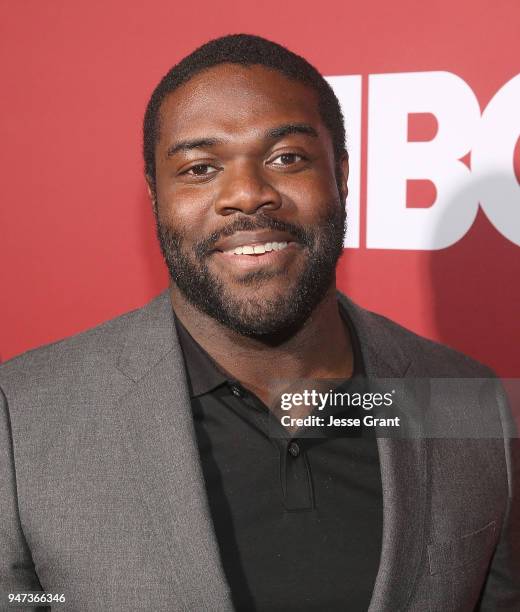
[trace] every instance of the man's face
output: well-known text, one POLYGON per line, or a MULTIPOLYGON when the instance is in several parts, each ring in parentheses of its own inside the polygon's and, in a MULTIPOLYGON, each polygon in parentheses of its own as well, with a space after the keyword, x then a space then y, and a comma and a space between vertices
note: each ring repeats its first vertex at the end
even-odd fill
POLYGON ((342 250, 344 232, 347 161, 341 161, 341 178, 338 182, 331 138, 319 115, 316 95, 313 90, 276 72, 260 66, 243 67, 232 64, 223 64, 198 74, 168 96, 162 104, 160 114, 160 134, 156 147, 156 210, 159 240, 172 280, 190 303, 231 329, 248 336, 267 336, 300 327, 334 284, 335 267, 342 250))

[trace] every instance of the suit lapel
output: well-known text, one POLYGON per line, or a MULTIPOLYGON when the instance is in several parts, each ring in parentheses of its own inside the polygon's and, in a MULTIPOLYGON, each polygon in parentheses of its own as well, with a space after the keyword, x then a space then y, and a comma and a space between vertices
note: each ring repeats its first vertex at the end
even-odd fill
POLYGON ((229 589, 224 576, 211 520, 195 437, 181 351, 175 338, 171 306, 168 293, 164 293, 147 307, 137 313, 118 363, 118 368, 134 381, 133 389, 119 400, 118 414, 136 485, 140 487, 148 507, 151 523, 163 547, 163 553, 172 564, 172 584, 176 597, 176 609, 189 611, 197 609, 232 610, 229 589))
MULTIPOLYGON (((377 437, 383 492, 383 529, 381 558, 369 612, 404 609, 412 593, 413 586, 420 566, 423 546, 423 528, 426 505, 427 465, 425 440, 418 436, 411 439, 387 438, 377 437)), ((372 379, 412 377, 414 373, 412 365, 391 333, 374 316, 358 307, 340 293, 339 298, 347 309, 359 337, 367 375, 372 379)))

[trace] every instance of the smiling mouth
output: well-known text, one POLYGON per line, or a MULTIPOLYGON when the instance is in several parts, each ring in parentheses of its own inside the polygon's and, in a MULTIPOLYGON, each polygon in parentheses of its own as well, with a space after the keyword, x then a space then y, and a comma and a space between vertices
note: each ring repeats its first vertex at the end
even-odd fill
POLYGON ((241 255, 256 256, 275 251, 281 251, 287 248, 291 243, 287 241, 276 242, 269 242, 248 244, 220 251, 224 254, 229 255, 241 255))
POLYGON ((213 251, 226 255, 239 257, 245 255, 246 257, 263 256, 267 254, 274 254, 285 250, 289 247, 294 247, 298 245, 295 236, 286 231, 267 229, 256 229, 252 230, 239 230, 234 233, 219 240, 215 243, 213 251))
POLYGON ((301 250, 301 246, 298 242, 292 241, 281 241, 279 242, 272 241, 268 242, 256 242, 247 244, 243 244, 232 248, 219 250, 214 250, 213 255, 222 263, 231 270, 245 272, 249 272, 261 269, 269 269, 280 272, 286 269, 295 256, 297 252, 301 250))

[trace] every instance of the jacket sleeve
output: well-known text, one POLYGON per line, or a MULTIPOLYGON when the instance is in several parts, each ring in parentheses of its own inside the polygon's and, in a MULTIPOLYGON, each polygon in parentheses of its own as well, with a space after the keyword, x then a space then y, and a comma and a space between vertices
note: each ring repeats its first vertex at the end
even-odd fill
POLYGON ((520 608, 520 440, 518 436, 518 429, 511 414, 504 391, 500 388, 498 395, 498 401, 504 432, 504 443, 506 459, 509 493, 504 523, 499 542, 492 560, 488 577, 481 596, 479 610, 483 612, 518 612, 520 608))
MULTIPOLYGON (((18 507, 12 438, 7 401, 0 387, 0 595, 2 599, 0 603, 0 609, 7 609, 8 593, 35 591, 43 591, 42 587, 36 574, 30 551, 23 534, 18 511, 18 507)), ((19 609, 33 609, 41 612, 49 607, 24 607, 19 609)))

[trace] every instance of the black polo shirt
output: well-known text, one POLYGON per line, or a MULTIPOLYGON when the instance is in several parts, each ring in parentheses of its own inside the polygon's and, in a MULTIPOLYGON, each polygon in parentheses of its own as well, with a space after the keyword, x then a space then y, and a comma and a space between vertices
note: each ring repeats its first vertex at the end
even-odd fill
MULTIPOLYGON (((176 327, 186 366, 196 435, 210 508, 225 574, 230 585, 234 604, 237 610, 251 612, 364 611, 368 609, 379 564, 382 528, 382 493, 378 451, 375 437, 370 429, 349 429, 347 433, 326 428, 326 433, 300 429, 292 439, 260 399, 225 374, 176 319, 176 327)), ((337 391, 352 390, 354 385, 363 385, 364 368, 358 339, 346 313, 342 309, 342 316, 353 340, 354 376, 338 387, 337 391)), ((334 409, 330 407, 319 414, 326 417, 334 409)))

